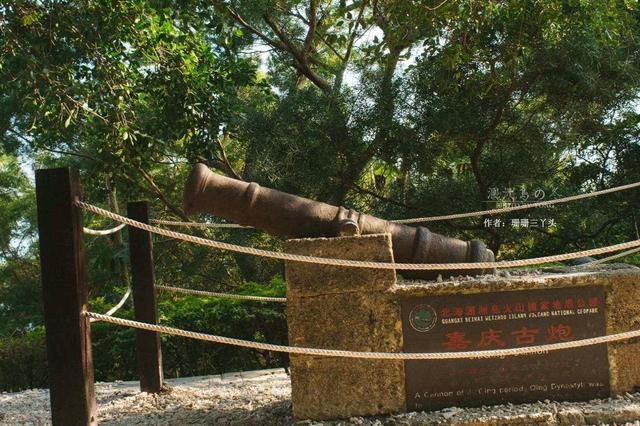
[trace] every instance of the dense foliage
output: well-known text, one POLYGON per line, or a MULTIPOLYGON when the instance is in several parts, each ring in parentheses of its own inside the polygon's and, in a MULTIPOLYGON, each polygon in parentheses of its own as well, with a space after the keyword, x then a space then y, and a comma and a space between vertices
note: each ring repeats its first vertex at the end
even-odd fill
MULTIPOLYGON (((597 2, 578 0, 464 0, 410 1, 386 0, 171 1, 115 0, 54 1, 6 0, 0 9, 0 390, 44 385, 45 377, 33 173, 39 167, 74 166, 81 170, 87 200, 118 212, 126 201, 150 199, 155 217, 186 219, 180 207, 181 186, 192 162, 202 161, 226 175, 389 218, 400 218, 486 209, 511 201, 522 202, 560 197, 640 180, 640 158, 638 100, 640 85, 640 17, 636 0, 597 2)), ((639 191, 631 191, 561 206, 500 216, 501 226, 485 217, 432 224, 434 230, 464 239, 481 238, 504 260, 584 249, 638 238, 639 191), (511 226, 525 219, 536 226, 511 226)), ((231 292, 284 294, 283 267, 277 262, 198 247, 158 237, 154 242, 158 283, 231 292)), ((162 321, 175 326, 277 343, 287 342, 283 307, 162 294, 160 301, 162 321)), ((170 338, 163 341, 166 375, 178 376, 282 365, 285 360, 273 355, 170 338)), ((93 309, 102 312, 119 300, 129 281, 126 231, 111 238, 87 238, 93 309)), ((97 380, 135 378, 131 331, 98 324, 94 329, 97 380)), ((250 246, 280 249, 283 241, 253 230, 206 230, 198 234, 250 246)), ((112 226, 109 222, 87 214, 86 223, 96 228, 112 226)), ((128 305, 121 315, 132 315, 128 305)))

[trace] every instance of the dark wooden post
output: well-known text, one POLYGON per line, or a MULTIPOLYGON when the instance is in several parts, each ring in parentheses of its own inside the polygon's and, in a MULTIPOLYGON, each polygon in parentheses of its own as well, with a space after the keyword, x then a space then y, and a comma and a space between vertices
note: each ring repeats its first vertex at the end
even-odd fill
POLYGON ((78 170, 67 168, 36 170, 36 189, 42 287, 52 421, 53 425, 96 425, 97 421, 89 319, 83 315, 87 308, 88 289, 83 236, 83 222, 81 210, 74 205, 74 201, 82 197, 78 170))
MULTIPOLYGON (((134 227, 129 227, 129 245, 135 317, 137 321, 153 324, 157 324, 157 313, 155 289, 155 281, 151 233, 134 227)), ((160 338, 157 332, 136 329, 136 336, 137 353, 141 391, 157 393, 163 390, 163 377, 160 338)), ((139 222, 149 223, 149 207, 147 202, 133 202, 127 204, 128 217, 139 222)))

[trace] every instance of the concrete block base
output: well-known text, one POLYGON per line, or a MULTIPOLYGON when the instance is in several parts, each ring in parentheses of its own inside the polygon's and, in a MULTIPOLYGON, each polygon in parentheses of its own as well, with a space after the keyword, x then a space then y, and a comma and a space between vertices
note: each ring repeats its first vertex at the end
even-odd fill
MULTIPOLYGON (((407 351, 403 330, 407 325, 406 315, 403 325, 402 302, 416 298, 427 301, 440 296, 498 294, 505 292, 520 292, 531 295, 530 290, 574 289, 578 295, 581 287, 604 288, 605 299, 602 304, 607 335, 640 328, 640 269, 629 266, 613 267, 609 266, 596 270, 569 271, 565 269, 537 271, 524 275, 514 272, 508 277, 499 275, 439 282, 397 281, 395 271, 339 267, 292 262, 286 262, 289 344, 297 346, 364 351, 395 352, 407 351)), ((407 400, 406 362, 400 361, 347 359, 291 355, 292 400, 294 417, 298 419, 335 419, 406 411, 414 402, 407 400)), ((305 255, 385 262, 393 261, 390 235, 367 235, 350 237, 291 240, 287 241, 287 251, 305 255)), ((612 394, 624 394, 640 387, 640 340, 607 344, 607 354, 603 359, 609 372, 607 385, 612 394)), ((441 324, 443 318, 438 314, 434 324, 441 324)), ((425 342, 431 338, 425 333, 425 342)), ((429 381, 428 376, 419 379, 429 381)))

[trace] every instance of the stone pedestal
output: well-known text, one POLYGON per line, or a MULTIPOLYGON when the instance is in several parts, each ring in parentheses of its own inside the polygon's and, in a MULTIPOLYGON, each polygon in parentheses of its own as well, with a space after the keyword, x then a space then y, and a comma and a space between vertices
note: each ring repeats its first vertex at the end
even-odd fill
MULTIPOLYGON (((286 262, 288 305, 289 342, 294 346, 381 352, 432 352, 492 349, 522 345, 539 344, 566 339, 571 340, 632 330, 640 328, 640 269, 632 267, 607 267, 601 270, 572 272, 562 269, 508 276, 500 275, 435 282, 397 281, 394 271, 339 267, 293 262, 286 262), (458 337, 458 347, 442 340, 458 337), (498 315, 491 312, 491 305, 497 305, 498 315)), ((398 412, 410 409, 430 409, 446 404, 462 406, 544 399, 584 399, 584 395, 600 396, 631 391, 640 384, 640 342, 636 340, 595 347, 595 352, 557 352, 546 355, 524 356, 515 361, 506 358, 493 360, 494 364, 448 361, 415 361, 367 360, 291 355, 291 368, 293 412, 296 419, 330 419, 398 412), (563 369, 578 375, 585 364, 595 371, 592 376, 563 378, 563 369), (488 383, 508 374, 514 376, 510 385, 488 383), (428 389, 442 387, 442 392, 412 389, 423 384, 428 389), (487 394, 468 399, 477 392, 495 392, 493 399, 487 394), (570 385, 581 391, 550 389, 570 385), (559 370, 546 377, 544 371, 554 366, 559 370), (459 394, 448 395, 447 386, 453 386, 459 394), (481 380, 486 375, 487 383, 472 384, 473 378, 481 380), (529 364, 532 371, 514 372, 529 364), (463 377, 453 377, 455 371, 463 372, 463 377), (598 365, 588 365, 593 358, 598 365)), ((389 235, 367 235, 351 237, 289 240, 286 251, 305 255, 385 262, 393 261, 389 235)))
MULTIPOLYGON (((388 291, 396 282, 395 271, 335 267, 322 265, 286 262, 289 338, 290 345, 297 346, 363 351, 402 352, 402 325, 400 319, 400 308, 395 296, 388 291)), ((293 413, 296 418, 325 419, 347 417, 353 415, 372 415, 404 410, 404 365, 402 361, 369 360, 291 355, 293 413)), ((390 237, 385 234, 354 237, 289 240, 286 251, 306 255, 383 262, 393 262, 390 237)))

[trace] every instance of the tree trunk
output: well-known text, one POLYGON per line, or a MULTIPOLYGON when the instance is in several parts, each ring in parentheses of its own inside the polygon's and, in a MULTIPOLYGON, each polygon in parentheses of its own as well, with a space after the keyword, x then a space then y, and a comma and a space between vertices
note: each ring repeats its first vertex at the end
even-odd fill
POLYGON ((380 85, 380 87, 376 110, 379 112, 379 123, 374 140, 361 157, 357 159, 342 177, 342 185, 335 198, 335 203, 341 205, 344 201, 349 191, 357 181, 368 164, 377 153, 380 147, 388 141, 393 123, 393 116, 395 108, 395 94, 393 90, 393 79, 400 56, 405 47, 399 46, 394 46, 386 57, 384 71, 380 85))

